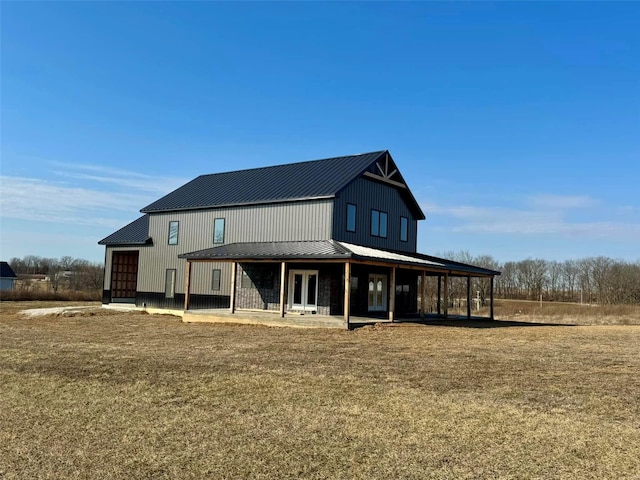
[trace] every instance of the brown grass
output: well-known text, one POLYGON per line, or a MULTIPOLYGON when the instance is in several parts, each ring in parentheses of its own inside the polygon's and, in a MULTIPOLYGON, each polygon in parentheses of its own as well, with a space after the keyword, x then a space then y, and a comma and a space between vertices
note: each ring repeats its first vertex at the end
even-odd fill
POLYGON ((62 301, 66 302, 83 301, 101 301, 102 292, 93 290, 60 290, 56 292, 47 290, 30 290, 14 289, 16 290, 2 291, 0 295, 1 302, 10 301, 62 301))
POLYGON ((640 305, 595 305, 561 302, 543 302, 541 306, 539 301, 508 300, 496 300, 495 307, 496 318, 523 321, 530 321, 563 324, 590 325, 640 325, 640 305))
POLYGON ((24 318, 3 305, 0 328, 0 478, 375 478, 514 478, 638 479, 640 464, 640 326, 537 326, 478 328, 434 326, 368 327, 350 332, 225 325, 184 324, 170 317, 99 310, 89 314, 24 318))

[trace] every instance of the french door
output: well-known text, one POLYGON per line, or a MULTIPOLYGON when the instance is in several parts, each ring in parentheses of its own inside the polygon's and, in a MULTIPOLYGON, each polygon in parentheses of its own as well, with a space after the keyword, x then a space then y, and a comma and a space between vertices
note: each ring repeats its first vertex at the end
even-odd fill
POLYGON ((379 274, 369 274, 368 291, 368 311, 385 311, 386 309, 387 297, 386 292, 387 276, 379 274))
POLYGON ((294 310, 298 310, 314 312, 317 311, 318 275, 318 270, 291 270, 289 280, 289 298, 288 303, 290 308, 294 310))

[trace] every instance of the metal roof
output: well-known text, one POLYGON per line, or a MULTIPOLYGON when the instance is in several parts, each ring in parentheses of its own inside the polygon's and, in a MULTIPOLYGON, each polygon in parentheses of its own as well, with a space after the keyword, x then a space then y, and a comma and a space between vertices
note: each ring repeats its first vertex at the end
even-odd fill
POLYGON ((479 267, 420 254, 395 252, 377 249, 331 240, 322 241, 234 243, 179 255, 179 258, 185 258, 189 260, 225 260, 230 261, 267 260, 278 261, 295 259, 308 260, 329 260, 350 259, 356 261, 372 261, 393 264, 400 264, 462 275, 468 274, 475 275, 499 275, 499 272, 479 267))
POLYGON ((6 261, 0 261, 0 277, 3 278, 17 278, 16 274, 14 272, 10 266, 6 261))
MULTIPOLYGON (((385 150, 367 153, 251 169, 204 175, 198 177, 142 209, 143 213, 211 208, 302 200, 331 198, 366 171, 369 166, 389 153, 385 150)), ((425 217, 412 195, 408 195, 407 200, 419 218, 425 217)))
POLYGON ((151 243, 151 239, 149 235, 149 215, 144 215, 137 219, 110 235, 99 241, 98 244, 103 245, 142 245, 151 243))
POLYGON ((191 260, 205 259, 209 260, 224 259, 291 259, 295 258, 306 259, 350 258, 351 253, 338 242, 330 240, 322 241, 298 241, 234 243, 180 255, 179 258, 187 258, 191 260))

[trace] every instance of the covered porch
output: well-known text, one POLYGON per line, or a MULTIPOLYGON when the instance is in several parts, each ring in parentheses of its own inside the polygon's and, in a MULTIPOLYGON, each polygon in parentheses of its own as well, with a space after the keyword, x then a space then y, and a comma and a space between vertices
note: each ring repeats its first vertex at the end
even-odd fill
POLYGON ((393 252, 329 240, 327 241, 236 243, 181 255, 186 260, 184 321, 212 321, 238 323, 257 323, 281 326, 310 326, 348 329, 367 324, 383 322, 421 321, 430 318, 449 318, 449 284, 454 277, 466 280, 466 319, 472 319, 471 278, 482 278, 489 282, 489 316, 484 318, 493 319, 493 281, 498 272, 421 254, 393 252), (229 309, 190 310, 190 285, 192 264, 197 262, 230 262, 232 271, 230 288, 229 309), (427 308, 427 278, 437 278, 436 310, 427 308))

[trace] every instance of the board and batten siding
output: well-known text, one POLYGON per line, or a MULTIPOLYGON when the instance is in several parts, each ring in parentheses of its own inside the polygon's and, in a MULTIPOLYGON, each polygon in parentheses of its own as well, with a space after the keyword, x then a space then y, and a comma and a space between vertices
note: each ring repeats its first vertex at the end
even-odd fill
MULTIPOLYGON (((151 292, 164 292, 166 269, 176 268, 176 293, 185 293, 186 260, 177 258, 181 254, 214 247, 213 240, 214 219, 225 218, 225 232, 224 243, 319 240, 329 239, 331 234, 331 223, 333 204, 331 199, 276 204, 175 212, 151 213, 148 232, 153 240, 153 246, 140 249, 138 281, 138 291, 151 292), (178 245, 168 245, 169 221, 179 221, 178 245)), ((193 262, 189 292, 194 294, 213 295, 230 295, 231 265, 227 262, 193 262), (215 267, 221 269, 221 290, 213 292, 211 288, 212 271, 215 267)))
POLYGON ((417 221, 400 194, 394 187, 362 177, 354 181, 339 193, 334 202, 333 239, 369 247, 410 252, 416 252, 417 242, 417 221), (387 225, 387 238, 371 236, 371 209, 386 212, 388 216, 387 225), (347 203, 356 204, 356 232, 347 232, 347 203), (400 241, 400 220, 402 216, 408 218, 408 241, 400 241))

